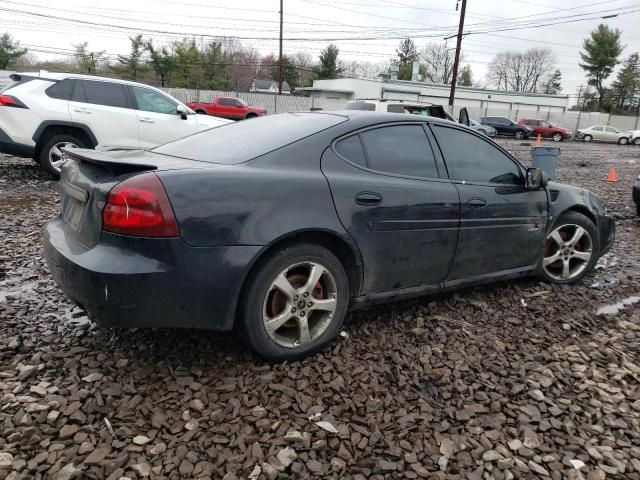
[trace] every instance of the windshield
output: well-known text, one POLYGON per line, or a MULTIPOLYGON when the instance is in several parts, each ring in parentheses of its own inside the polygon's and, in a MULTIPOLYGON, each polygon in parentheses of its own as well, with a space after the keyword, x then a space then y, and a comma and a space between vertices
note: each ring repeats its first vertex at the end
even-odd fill
POLYGON ((268 153, 343 122, 348 119, 340 115, 319 113, 283 113, 235 123, 229 123, 189 136, 176 140, 151 150, 155 153, 204 162, 222 164, 238 164, 268 153))

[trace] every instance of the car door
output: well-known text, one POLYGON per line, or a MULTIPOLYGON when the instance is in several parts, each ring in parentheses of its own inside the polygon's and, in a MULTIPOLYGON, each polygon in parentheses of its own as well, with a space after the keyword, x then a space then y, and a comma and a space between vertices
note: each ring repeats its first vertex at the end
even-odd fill
POLYGON ((593 126, 588 133, 592 135, 594 140, 601 141, 606 141, 606 137, 603 126, 593 126))
POLYGON ((437 151, 432 147, 422 123, 400 123, 373 127, 338 139, 331 149, 326 150, 322 159, 322 170, 328 180, 339 218, 360 249, 364 266, 363 291, 372 293, 439 283, 446 278, 456 249, 459 217, 459 197, 455 186, 447 179, 443 163, 437 151))
POLYGON ((606 141, 611 142, 617 142, 620 136, 621 132, 616 129, 612 127, 606 126, 605 129, 605 135, 606 141))
POLYGON ((512 133, 506 120, 500 117, 491 117, 491 124, 500 134, 505 135, 511 135, 512 133))
POLYGON ((502 149, 479 135, 452 126, 434 125, 432 127, 445 161, 449 175, 459 192, 461 205, 461 216, 460 231, 454 263, 448 277, 448 281, 460 281, 470 277, 490 276, 531 269, 541 257, 547 218, 547 195, 545 190, 530 191, 525 189, 523 168, 502 149))
POLYGON ((540 127, 538 127, 535 133, 539 133, 544 137, 551 137, 553 134, 553 129, 549 123, 545 121, 540 121, 540 127))
POLYGON ((232 98, 224 97, 220 97, 218 101, 217 109, 220 116, 227 118, 237 119, 239 110, 236 104, 236 100, 232 98))
POLYGON ((72 122, 87 125, 98 141, 96 148, 100 150, 121 149, 135 149, 139 148, 137 117, 124 85, 120 83, 91 80, 76 79, 72 95, 69 104, 69 111, 72 122))
POLYGON ((196 133, 198 129, 197 114, 186 114, 186 119, 177 112, 178 102, 154 90, 132 84, 130 87, 135 104, 138 126, 140 148, 147 149, 196 133))

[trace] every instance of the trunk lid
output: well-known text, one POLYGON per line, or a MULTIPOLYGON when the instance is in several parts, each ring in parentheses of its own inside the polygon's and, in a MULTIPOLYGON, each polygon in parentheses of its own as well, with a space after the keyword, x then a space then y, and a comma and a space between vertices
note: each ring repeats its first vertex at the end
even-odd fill
POLYGON ((69 160, 63 165, 60 179, 61 197, 61 216, 66 225, 67 233, 90 249, 99 242, 102 229, 102 214, 110 191, 118 183, 132 176, 143 172, 190 168, 216 168, 215 164, 175 158, 146 151, 128 151, 106 152, 84 149, 68 149, 69 160))

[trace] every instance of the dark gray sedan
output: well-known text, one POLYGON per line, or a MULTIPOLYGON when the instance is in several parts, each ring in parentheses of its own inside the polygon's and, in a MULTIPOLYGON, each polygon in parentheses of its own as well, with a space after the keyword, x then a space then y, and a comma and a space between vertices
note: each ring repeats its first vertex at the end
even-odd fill
POLYGON ((74 148, 61 172, 62 213, 47 224, 44 234, 45 255, 54 278, 68 296, 83 307, 100 324, 122 327, 186 327, 235 331, 257 353, 270 360, 296 359, 317 351, 339 331, 348 309, 379 302, 415 297, 439 291, 535 274, 553 283, 574 283, 588 274, 613 241, 615 225, 596 196, 584 189, 548 182, 540 170, 524 167, 503 148, 465 126, 430 117, 362 112, 334 113, 317 112, 281 114, 222 126, 146 151, 104 153, 74 148))

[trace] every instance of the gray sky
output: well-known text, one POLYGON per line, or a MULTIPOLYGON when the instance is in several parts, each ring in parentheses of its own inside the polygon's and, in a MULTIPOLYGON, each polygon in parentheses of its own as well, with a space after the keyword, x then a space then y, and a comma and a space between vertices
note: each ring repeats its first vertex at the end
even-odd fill
MULTIPOLYGON (((0 0, 1 31, 7 31, 40 58, 64 58, 51 52, 71 52, 71 44, 88 41, 90 50, 105 50, 111 55, 128 53, 129 47, 128 36, 138 32, 161 43, 189 35, 238 36, 244 45, 254 47, 264 54, 277 52, 279 0, 189 0, 182 2, 175 0, 55 0, 0 0), (26 14, 31 11, 40 17, 26 14)), ((472 34, 464 37, 463 48, 476 80, 484 80, 488 64, 496 52, 506 49, 523 50, 533 47, 547 47, 551 49, 562 72, 564 93, 576 94, 578 85, 585 83, 583 72, 578 66, 580 46, 584 37, 601 21, 622 30, 623 58, 640 49, 640 0, 485 0, 468 0, 465 31, 472 34), (562 23, 535 28, 530 26, 556 22, 562 23), (603 21, 600 16, 619 15, 603 21)), ((338 45, 343 59, 384 62, 394 57, 400 37, 412 37, 420 50, 429 41, 441 42, 444 36, 456 34, 459 14, 455 9, 456 0, 284 0, 284 18, 285 54, 303 50, 315 58, 331 40, 338 45)), ((455 47, 455 38, 448 45, 455 47)))

